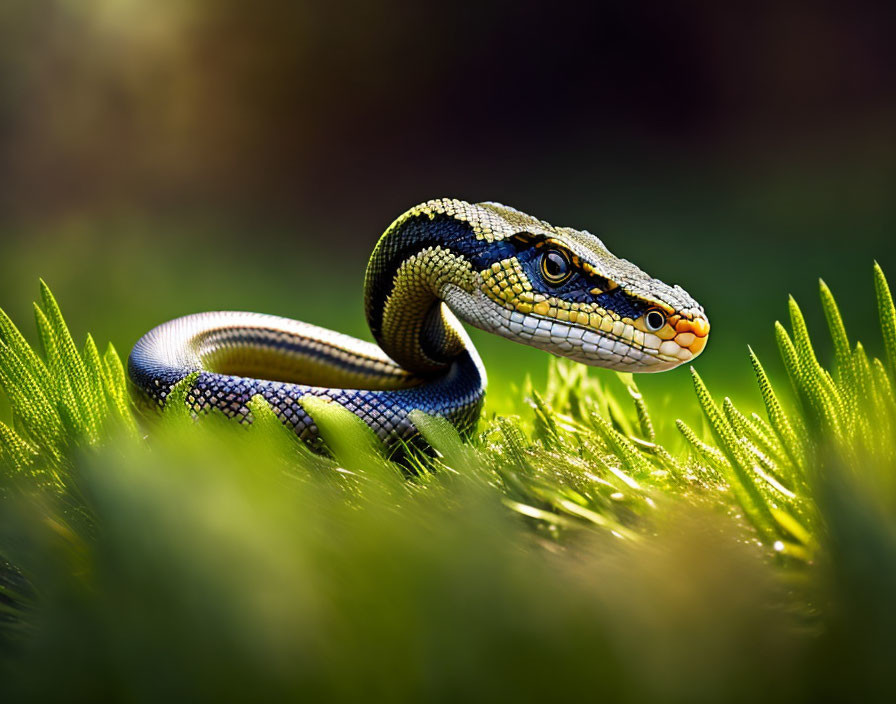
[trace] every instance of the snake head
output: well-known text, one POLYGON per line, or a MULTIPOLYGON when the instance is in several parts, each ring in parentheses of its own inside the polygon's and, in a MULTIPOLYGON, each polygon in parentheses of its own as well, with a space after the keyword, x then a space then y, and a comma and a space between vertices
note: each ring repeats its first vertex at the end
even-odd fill
POLYGON ((512 208, 494 203, 477 204, 470 219, 478 244, 474 258, 478 290, 466 292, 456 289, 446 292, 445 299, 454 312, 469 323, 495 333, 586 364, 630 372, 656 372, 670 369, 696 358, 706 346, 710 326, 704 310, 683 288, 655 279, 630 262, 612 254, 599 238, 588 232, 564 227, 556 227, 512 208))

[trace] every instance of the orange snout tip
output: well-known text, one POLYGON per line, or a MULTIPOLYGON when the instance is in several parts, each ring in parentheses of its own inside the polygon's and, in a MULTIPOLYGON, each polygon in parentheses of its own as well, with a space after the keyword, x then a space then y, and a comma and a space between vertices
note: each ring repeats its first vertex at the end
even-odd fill
POLYGON ((705 338, 708 334, 710 329, 710 325, 707 319, 703 318, 697 318, 690 322, 692 331, 698 338, 705 338))
POLYGON ((704 336, 695 338, 688 348, 695 357, 700 354, 706 345, 708 337, 705 334, 704 336))
POLYGON ((696 337, 701 338, 706 337, 710 329, 710 325, 707 319, 703 318, 683 318, 678 320, 675 326, 675 330, 680 333, 693 333, 696 337))
POLYGON ((697 356, 706 346, 710 325, 708 321, 704 318, 696 318, 692 319, 682 319, 676 324, 676 329, 680 331, 677 339, 682 346, 690 350, 693 356, 697 356))

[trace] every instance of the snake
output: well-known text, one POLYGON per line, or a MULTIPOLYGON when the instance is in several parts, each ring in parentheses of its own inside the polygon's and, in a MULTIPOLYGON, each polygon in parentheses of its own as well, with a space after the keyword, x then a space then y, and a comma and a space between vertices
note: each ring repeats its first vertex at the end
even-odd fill
POLYGON ((417 434, 411 414, 414 410, 445 418, 464 434, 473 433, 482 410, 487 380, 485 368, 462 323, 578 362, 625 372, 660 372, 693 360, 706 346, 710 326, 703 308, 682 288, 652 277, 627 260, 613 255, 598 237, 585 230, 554 226, 514 208, 493 202, 474 203, 444 198, 420 203, 397 218, 379 239, 368 262, 364 284, 364 307, 375 344, 297 320, 251 312, 223 311, 190 314, 158 325, 139 339, 128 357, 129 378, 144 401, 162 407, 175 386, 188 379, 186 402, 196 416, 216 410, 247 425, 253 418, 250 401, 260 395, 282 422, 314 449, 323 445, 319 430, 307 408, 309 396, 340 405, 363 420, 386 444, 405 441, 417 434))

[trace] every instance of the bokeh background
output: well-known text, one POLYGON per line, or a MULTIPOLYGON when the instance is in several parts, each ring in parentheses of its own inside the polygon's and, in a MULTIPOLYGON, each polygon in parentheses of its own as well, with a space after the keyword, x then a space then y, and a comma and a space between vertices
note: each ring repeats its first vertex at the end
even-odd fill
MULTIPOLYGON (((893 18, 885 3, 532 2, 503 0, 465 4, 391 0, 345 3, 207 0, 5 0, 0 9, 0 305, 28 329, 39 275, 51 284, 78 338, 88 331, 126 352, 143 331, 170 317, 206 309, 244 309, 283 314, 367 337, 360 299, 364 265, 376 238, 395 216, 419 201, 442 196, 501 201, 553 222, 596 231, 612 250, 659 277, 681 284, 704 303, 714 326, 710 343, 697 365, 710 384, 733 395, 748 394, 748 342, 770 362, 776 356, 771 323, 786 314, 786 294, 798 296, 815 330, 824 324, 815 299, 818 275, 837 293, 852 332, 878 353, 870 269, 874 258, 896 276, 896 57, 893 18)), ((476 333, 490 375, 493 409, 526 374, 544 380, 544 354, 476 333)), ((639 380, 646 392, 670 405, 690 387, 689 375, 680 370, 639 380)))

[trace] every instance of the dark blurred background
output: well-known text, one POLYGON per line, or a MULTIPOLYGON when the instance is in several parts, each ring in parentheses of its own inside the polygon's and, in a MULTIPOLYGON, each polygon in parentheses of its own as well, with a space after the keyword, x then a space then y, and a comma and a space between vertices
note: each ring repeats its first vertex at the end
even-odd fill
MULTIPOLYGON (((48 279, 79 337, 89 330, 126 353, 139 334, 167 318, 202 309, 241 308, 287 315, 366 336, 360 297, 364 263, 378 235, 398 214, 419 201, 442 196, 502 201, 555 223, 591 229, 612 249, 658 277, 682 284, 704 304, 713 323, 712 339, 698 366, 711 382, 736 395, 749 377, 748 342, 770 361, 775 352, 771 323, 786 314, 786 294, 797 295, 817 331, 823 323, 816 300, 817 276, 823 276, 840 299, 851 332, 878 352, 870 268, 875 257, 896 278, 896 57, 893 14, 884 3, 519 2, 440 3, 403 0, 340 3, 213 0, 6 0, 0 7, 0 305, 27 327, 38 275, 48 279)), ((525 374, 544 379, 543 354, 477 334, 498 397, 525 374)), ((680 371, 642 381, 672 403, 691 381, 680 371)))

